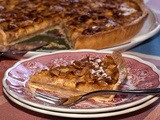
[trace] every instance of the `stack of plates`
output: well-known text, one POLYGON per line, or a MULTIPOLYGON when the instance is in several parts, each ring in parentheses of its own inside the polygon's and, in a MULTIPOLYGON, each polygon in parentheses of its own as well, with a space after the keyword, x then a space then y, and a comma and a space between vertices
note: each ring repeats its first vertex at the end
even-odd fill
MULTIPOLYGON (((103 57, 113 52, 107 51, 81 50, 71 50, 69 51, 63 51, 34 56, 34 57, 25 60, 21 60, 12 67, 8 69, 3 80, 3 89, 5 93, 8 97, 10 99, 14 102, 28 109, 38 112, 50 115, 65 117, 76 118, 91 118, 106 117, 119 115, 135 111, 144 107, 152 103, 158 99, 158 97, 151 95, 147 96, 141 95, 127 95, 117 94, 114 101, 108 103, 100 102, 96 104, 93 100, 91 101, 87 100, 79 103, 74 106, 68 107, 64 107, 66 108, 51 105, 47 103, 42 102, 36 99, 30 94, 26 90, 27 81, 29 80, 29 76, 37 71, 41 71, 42 69, 46 69, 53 64, 56 66, 61 65, 66 65, 73 61, 73 60, 77 60, 86 57, 84 56, 99 57, 103 57)), ((121 89, 148 89, 160 87, 160 71, 152 64, 137 57, 123 54, 125 60, 128 67, 128 72, 129 72, 128 76, 121 86, 120 90, 121 89)))

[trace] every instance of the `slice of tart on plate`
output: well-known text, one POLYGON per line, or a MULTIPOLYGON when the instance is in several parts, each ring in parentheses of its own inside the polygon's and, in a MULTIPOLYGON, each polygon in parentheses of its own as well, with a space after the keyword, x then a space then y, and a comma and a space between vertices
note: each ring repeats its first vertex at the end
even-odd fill
MULTIPOLYGON (((115 90, 119 89, 120 86, 123 81, 126 77, 128 72, 126 64, 124 59, 119 51, 114 51, 110 56, 106 56, 102 59, 98 58, 91 59, 89 56, 80 60, 76 61, 74 61, 70 64, 65 66, 60 66, 56 67, 52 66, 49 70, 43 70, 40 72, 36 72, 35 74, 31 75, 28 84, 29 88, 33 88, 60 93, 66 94, 71 96, 82 95, 86 93, 98 90, 115 90)), ((108 101, 112 101, 115 95, 105 95, 107 94, 103 95, 92 97, 92 99, 99 100, 108 101)))

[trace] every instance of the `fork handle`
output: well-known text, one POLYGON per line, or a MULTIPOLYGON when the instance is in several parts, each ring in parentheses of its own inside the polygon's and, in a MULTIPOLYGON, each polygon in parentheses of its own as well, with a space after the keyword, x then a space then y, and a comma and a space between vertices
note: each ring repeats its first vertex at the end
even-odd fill
POLYGON ((113 93, 115 94, 119 93, 122 94, 132 94, 147 95, 156 95, 160 94, 160 88, 156 88, 154 89, 147 89, 133 90, 100 90, 91 92, 84 95, 84 97, 94 94, 106 93, 113 94, 113 93))

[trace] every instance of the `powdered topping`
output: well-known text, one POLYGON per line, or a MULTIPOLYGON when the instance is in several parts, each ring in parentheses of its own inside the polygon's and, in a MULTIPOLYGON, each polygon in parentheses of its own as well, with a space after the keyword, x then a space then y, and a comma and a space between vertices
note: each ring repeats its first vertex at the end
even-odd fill
POLYGON ((131 8, 128 4, 124 3, 122 5, 121 3, 120 10, 124 12, 123 15, 125 16, 132 15, 130 14, 134 13, 138 11, 134 8, 131 8))

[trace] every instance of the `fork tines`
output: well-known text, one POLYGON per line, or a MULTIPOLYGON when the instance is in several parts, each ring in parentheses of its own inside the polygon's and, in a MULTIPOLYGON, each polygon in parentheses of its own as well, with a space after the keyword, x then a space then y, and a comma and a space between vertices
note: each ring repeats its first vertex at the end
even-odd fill
POLYGON ((56 97, 46 94, 36 91, 35 94, 35 98, 48 103, 56 105, 54 104, 57 104, 59 102, 61 102, 61 98, 56 97))

